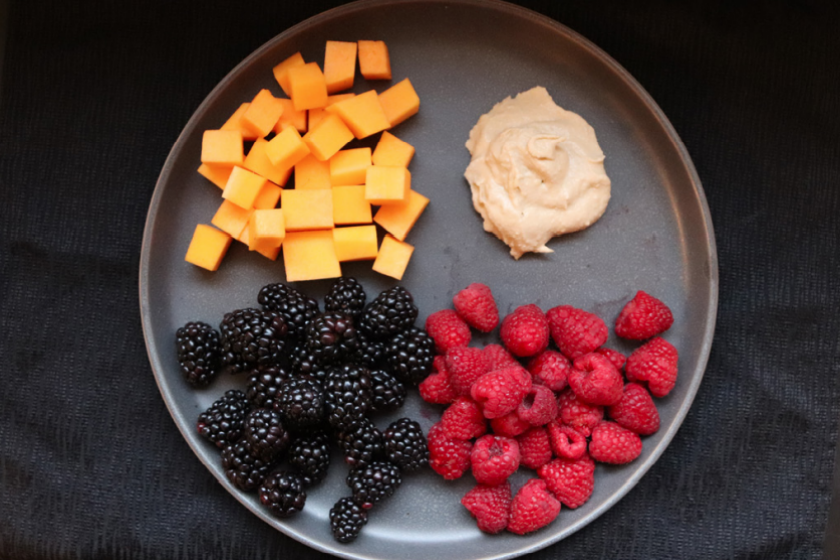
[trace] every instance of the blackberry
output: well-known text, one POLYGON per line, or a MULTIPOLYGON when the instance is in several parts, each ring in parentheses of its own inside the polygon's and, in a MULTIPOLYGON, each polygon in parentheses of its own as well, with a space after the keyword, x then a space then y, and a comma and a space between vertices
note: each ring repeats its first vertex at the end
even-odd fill
POLYGON ((237 374, 260 365, 280 364, 284 357, 285 339, 288 329, 282 317, 276 313, 250 308, 233 311, 225 315, 220 326, 222 338, 222 362, 229 373, 237 374))
POLYGON ((383 340, 403 331, 413 325, 418 315, 418 309, 414 304, 412 295, 404 288, 400 286, 396 286, 384 291, 366 307, 360 318, 360 329, 373 338, 379 340, 383 340))
POLYGON ((260 367, 253 371, 249 377, 246 393, 248 399, 255 408, 273 408, 278 396, 281 383, 290 376, 286 369, 280 366, 271 365, 260 367))
POLYGON ((383 370, 371 370, 373 400, 371 410, 373 412, 378 412, 397 409, 403 405, 407 395, 407 391, 405 385, 394 377, 389 373, 383 370))
POLYGON ((426 438, 420 424, 408 418, 402 418, 389 425, 383 433, 385 452, 388 460, 399 467, 402 471, 407 472, 418 470, 428 463, 429 452, 426 438))
POLYGON ((332 427, 338 430, 347 430, 360 422, 370 408, 372 400, 372 387, 370 371, 365 368, 352 364, 331 367, 327 373, 325 388, 327 420, 332 427))
POLYGON ((246 444, 253 455, 269 463, 279 457, 289 446, 291 439, 290 432, 283 426, 281 415, 276 411, 269 409, 257 409, 252 411, 246 416, 243 437, 246 444))
POLYGON ((351 316, 340 313, 325 313, 317 316, 308 323, 306 329, 306 343, 316 362, 323 364, 337 363, 354 354, 358 349, 357 332, 351 316))
POLYGON ((176 340, 177 356, 181 371, 188 383, 195 387, 203 387, 208 385, 215 377, 218 372, 221 353, 220 337, 216 330, 208 324, 201 322, 189 322, 176 331, 176 340))
POLYGON ((244 491, 252 491, 259 487, 270 471, 271 464, 253 455, 244 441, 228 444, 223 450, 221 455, 223 468, 226 476, 236 487, 244 491))
POLYGON ((325 397, 323 389, 314 379, 307 377, 291 378, 284 381, 281 386, 278 400, 276 405, 277 409, 282 414, 286 424, 292 431, 300 431, 318 427, 322 424, 325 416, 325 397))
POLYGON ((352 469, 348 475, 346 481, 352 492, 353 499, 364 509, 370 509, 378 502, 392 495, 402 482, 400 470, 396 465, 385 461, 377 461, 367 466, 352 469))
POLYGON ((378 368, 384 363, 385 353, 385 347, 384 343, 373 339, 361 330, 357 330, 358 348, 354 358, 356 362, 371 369, 378 368))
POLYGON ((341 543, 349 543, 355 540, 368 520, 367 512, 363 509, 351 497, 346 497, 340 499, 331 509, 329 514, 331 530, 335 539, 341 543))
POLYGON ((361 467, 369 465, 375 460, 382 458, 384 450, 383 445, 383 435, 368 418, 364 418, 356 425, 347 431, 339 432, 337 437, 339 446, 344 454, 345 462, 352 467, 361 467))
POLYGON ((330 463, 330 449, 329 438, 324 431, 316 431, 304 436, 299 437, 292 442, 287 454, 287 458, 290 465, 298 470, 306 488, 320 482, 326 477, 330 463))
POLYGON ((283 470, 271 473, 260 486, 259 494, 261 503, 269 509, 274 516, 281 518, 287 518, 302 510, 306 501, 306 495, 303 482, 299 475, 290 471, 283 470))
POLYGON ((197 423, 197 431, 203 437, 214 443, 217 447, 222 448, 239 440, 242 434, 244 421, 250 407, 247 397, 241 390, 228 390, 221 398, 216 401, 205 411, 199 415, 197 423))
POLYGON ((343 313, 349 315, 355 319, 363 312, 366 301, 366 294, 363 288, 355 278, 350 277, 338 279, 331 287, 325 298, 325 311, 343 313))
POLYGON ((295 338, 301 338, 304 333, 306 323, 319 313, 319 309, 317 301, 307 296, 293 287, 280 283, 265 285, 260 291, 258 297, 258 302, 262 305, 264 310, 280 313, 287 325, 290 337, 295 338))
POLYGON ((301 341, 289 352, 292 371, 296 374, 302 376, 309 376, 313 377, 323 385, 326 375, 326 367, 321 364, 313 353, 308 347, 305 341, 301 341))
POLYGON ((435 354, 435 342, 424 330, 412 326, 404 332, 396 335, 386 345, 386 359, 389 370, 400 380, 410 383, 418 383, 424 380, 431 371, 435 354))

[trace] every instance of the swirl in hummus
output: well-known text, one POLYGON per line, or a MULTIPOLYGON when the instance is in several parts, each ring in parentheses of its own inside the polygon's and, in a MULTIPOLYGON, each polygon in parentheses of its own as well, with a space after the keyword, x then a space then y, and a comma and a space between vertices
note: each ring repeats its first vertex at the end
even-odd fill
POLYGON ((599 219, 604 212, 610 197, 611 183, 604 169, 604 155, 597 141, 594 130, 583 118, 556 105, 544 87, 536 87, 513 97, 506 98, 481 117, 471 131, 466 146, 473 157, 464 174, 471 187, 474 207, 484 220, 484 228, 510 246, 512 256, 518 260, 525 252, 548 253, 553 252, 545 244, 553 237, 586 228, 599 219))

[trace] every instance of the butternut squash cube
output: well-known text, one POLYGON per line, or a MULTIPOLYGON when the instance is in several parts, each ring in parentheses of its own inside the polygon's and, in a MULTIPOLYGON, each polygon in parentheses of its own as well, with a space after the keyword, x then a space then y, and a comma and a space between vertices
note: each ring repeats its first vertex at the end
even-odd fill
POLYGON ((365 186, 366 188, 365 197, 371 204, 382 205, 400 203, 408 200, 408 195, 410 190, 411 174, 406 168, 373 165, 367 169, 365 186))
POLYGON ((346 92, 348 93, 337 94, 329 96, 326 107, 329 107, 341 101, 354 97, 356 94, 352 92, 346 92))
POLYGON ((243 125, 241 118, 250 105, 251 104, 246 102, 241 104, 240 106, 222 126, 219 130, 234 130, 238 131, 242 134, 243 140, 251 141, 256 139, 258 135, 243 125))
POLYGON ((341 228, 337 228, 332 230, 334 240, 336 256, 340 262, 364 260, 371 260, 377 258, 377 234, 375 225, 361 226, 341 228))
POLYGON ((357 48, 356 42, 328 41, 326 43, 324 66, 324 73, 328 92, 331 93, 352 88, 354 83, 357 48))
POLYGON ((272 247, 279 247, 285 238, 285 225, 283 209, 265 209, 267 210, 256 209, 249 220, 249 248, 253 249, 254 246, 261 244, 272 247))
POLYGON ((357 186, 338 186, 332 188, 333 204, 333 216, 335 225, 362 224, 367 224, 372 223, 372 212, 370 203, 365 198, 365 185, 359 185, 357 186))
POLYGON ((358 139, 366 138, 371 135, 389 128, 390 124, 380 103, 377 94, 373 89, 363 93, 336 103, 330 106, 328 111, 338 115, 358 139))
POLYGON ((223 198, 239 206, 244 209, 251 209, 255 201, 266 181, 265 178, 239 166, 235 166, 222 193, 223 198))
POLYGON ((282 206, 285 222, 286 231, 295 231, 325 229, 334 228, 332 191, 323 189, 307 190, 292 189, 284 192, 282 198, 282 206))
POLYGON ((274 133, 280 133, 286 126, 291 125, 300 133, 305 133, 307 130, 307 114, 305 110, 301 111, 295 110, 293 103, 290 99, 280 99, 278 100, 283 106, 283 112, 274 128, 274 133))
POLYGON ((398 240, 388 234, 383 240, 377 256, 372 268, 375 272, 401 280, 414 250, 414 246, 398 240))
POLYGON ((406 78, 379 94, 379 100, 391 127, 395 126, 417 113, 419 111, 420 99, 408 78, 406 78))
POLYGON ((273 165, 279 167, 286 169, 290 169, 301 160, 309 154, 309 147, 303 142, 301 137, 297 130, 293 127, 288 127, 270 140, 266 147, 266 154, 273 165))
POLYGON ((329 162, 318 160, 315 156, 310 154, 295 165, 294 169, 295 177, 295 190, 318 189, 331 189, 329 162))
POLYGON ((333 114, 329 114, 314 128, 310 128, 309 132, 303 137, 303 141, 307 144, 311 152, 318 159, 325 162, 355 137, 350 130, 339 117, 333 114))
POLYGON ((269 159, 266 152, 268 141, 260 138, 254 142, 242 166, 243 167, 263 177, 276 184, 281 186, 285 185, 292 172, 292 167, 285 168, 278 166, 274 166, 269 159))
POLYGON ((248 225, 244 228, 237 240, 248 246, 250 250, 255 251, 272 260, 276 260, 277 257, 280 251, 280 245, 274 246, 269 243, 258 242, 254 244, 251 240, 250 233, 250 220, 248 225))
POLYGON ((202 163, 197 170, 199 173, 221 189, 225 189, 224 188, 232 171, 232 167, 212 164, 204 164, 202 163))
POLYGON ((297 111, 316 108, 321 108, 326 106, 328 94, 324 75, 317 63, 313 62, 299 66, 293 66, 288 71, 288 77, 291 90, 290 96, 294 106, 297 111))
POLYGON ((223 232, 204 224, 197 224, 185 257, 185 261, 208 270, 213 271, 217 270, 231 243, 231 236, 223 232))
POLYGON ((296 66, 303 66, 305 62, 300 52, 297 52, 277 65, 273 67, 273 74, 276 80, 287 96, 291 97, 291 89, 288 74, 289 69, 296 66))
POLYGON ((244 209, 226 200, 224 200, 213 217, 211 223, 218 228, 232 237, 238 239, 245 228, 253 211, 252 209, 244 209))
POLYGON ((314 231, 288 232, 283 243, 284 262, 287 282, 292 282, 340 277, 342 272, 336 254, 332 230, 314 231))
POLYGON ((282 188, 269 181, 267 181, 254 202, 253 209, 266 210, 276 208, 278 201, 280 201, 282 192, 282 188))
POLYGON ((367 168, 371 166, 371 148, 355 148, 357 149, 342 150, 338 152, 329 160, 330 172, 330 181, 333 186, 344 185, 362 185, 365 181, 367 168))
POLYGON ((400 241, 404 241, 409 231, 411 230, 429 202, 428 198, 412 190, 409 193, 408 201, 401 204, 397 204, 381 206, 373 220, 400 241))
POLYGON ((373 152, 372 157, 372 162, 374 165, 408 167, 409 164, 415 152, 415 148, 411 145, 395 136, 387 131, 383 131, 382 135, 373 152))
POLYGON ((230 166, 242 164, 244 158, 243 141, 241 133, 234 130, 207 130, 203 132, 201 160, 202 163, 224 165, 230 166))
POLYGON ((325 108, 317 108, 315 109, 311 109, 307 111, 308 119, 308 130, 314 129, 324 119, 327 114, 325 108))
POLYGON ((359 40, 358 43, 358 54, 360 70, 365 79, 372 80, 391 80, 391 69, 388 49, 384 41, 359 40))
POLYGON ((262 138, 273 130, 284 110, 283 104, 266 89, 262 89, 255 97, 241 117, 241 121, 242 125, 253 132, 257 137, 262 138))

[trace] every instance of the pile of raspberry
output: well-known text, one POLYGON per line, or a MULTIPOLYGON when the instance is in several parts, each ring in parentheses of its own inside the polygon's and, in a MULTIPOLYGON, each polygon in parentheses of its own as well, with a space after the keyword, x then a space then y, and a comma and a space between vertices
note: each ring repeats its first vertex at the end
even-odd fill
POLYGON ((601 317, 564 304, 544 312, 535 304, 520 306, 501 321, 500 336, 503 345, 491 344, 481 348, 470 347, 471 327, 487 334, 498 326, 500 317, 491 290, 484 284, 472 284, 454 296, 454 309, 445 309, 430 315, 424 327, 437 346, 432 373, 420 385, 420 394, 426 402, 447 405, 440 420, 428 431, 429 465, 446 480, 458 479, 470 470, 478 484, 460 500, 484 532, 497 533, 505 530, 522 535, 549 525, 560 512, 561 504, 574 509, 586 503, 594 489, 595 461, 617 465, 631 462, 642 453, 642 437, 659 430, 659 415, 652 397, 663 398, 673 389, 677 378, 678 351, 659 335, 672 326, 674 316, 664 303, 640 290, 624 307, 614 323, 616 336, 635 341, 646 341, 628 356, 603 346, 608 338, 608 327, 601 317), (521 466, 536 472, 513 496, 509 478, 521 466))

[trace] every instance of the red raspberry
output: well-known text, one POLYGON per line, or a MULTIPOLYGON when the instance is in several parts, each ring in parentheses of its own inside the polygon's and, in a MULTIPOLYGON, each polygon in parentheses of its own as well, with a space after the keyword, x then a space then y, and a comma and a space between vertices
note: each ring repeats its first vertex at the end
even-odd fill
POLYGON ((419 392, 424 401, 436 404, 451 404, 458 396, 450 382, 448 373, 445 367, 445 360, 443 356, 435 356, 433 363, 433 373, 426 377, 419 385, 419 392))
POLYGON ((518 445, 515 439, 488 434, 479 438, 475 443, 470 456, 472 473, 478 483, 492 486, 500 484, 506 480, 512 473, 516 471, 520 463, 520 453, 518 445))
POLYGON ((609 416, 618 424, 640 435, 649 435, 658 431, 660 424, 659 413, 650 395, 646 389, 637 383, 627 383, 624 388, 622 397, 620 401, 606 410, 609 416))
POLYGON ((613 422, 603 421, 593 428, 589 450, 591 457, 597 461, 613 464, 624 464, 632 461, 639 456, 642 450, 642 442, 639 435, 613 422))
POLYGON ((500 345, 496 344, 491 344, 484 347, 483 352, 488 358, 491 364, 490 368, 493 370, 519 366, 520 364, 507 350, 500 345))
POLYGON ((628 381, 646 381, 651 394, 656 397, 664 397, 672 390, 676 382, 678 371, 678 353, 675 347, 663 339, 657 336, 637 349, 628 357, 625 371, 628 381))
POLYGON ((530 390, 521 401, 517 408, 517 415, 522 419, 534 426, 542 426, 553 420, 557 417, 559 411, 557 401, 553 392, 547 387, 543 385, 532 385, 530 390))
POLYGON ((489 287, 479 283, 473 283, 456 294, 452 300, 456 311, 469 325, 483 332, 490 332, 499 324, 499 315, 496 303, 489 287))
POLYGON ((486 423, 484 417, 478 404, 468 397, 461 397, 457 398, 443 413, 440 423, 445 432, 449 437, 454 439, 469 440, 476 437, 482 436, 486 431, 486 423))
POLYGON ((533 358, 528 362, 527 369, 533 375, 534 383, 544 385, 553 391, 557 392, 562 390, 568 385, 567 377, 572 368, 570 361, 562 354, 553 350, 546 350, 533 358))
POLYGON ((459 395, 469 395, 471 385, 480 377, 490 371, 489 359, 480 349, 468 347, 456 347, 448 350, 446 354, 446 367, 451 385, 459 395))
POLYGON ((521 458, 520 463, 521 465, 534 470, 547 463, 552 459, 552 451, 548 431, 542 427, 534 427, 515 438, 519 446, 521 458))
POLYGON ((470 456, 473 445, 472 441, 466 441, 449 437, 441 424, 437 423, 430 428, 427 438, 429 453, 429 463, 432 469, 439 474, 446 480, 453 480, 461 477, 470 467, 470 456))
POLYGON ((481 405, 484 416, 489 419, 503 416, 515 410, 528 392, 531 384, 530 376, 521 366, 493 371, 486 374, 473 383, 471 390, 471 395, 474 400, 481 405))
POLYGON ((669 308, 661 301, 642 291, 638 291, 633 299, 627 303, 620 313, 615 323, 615 332, 618 337, 634 340, 643 340, 660 334, 670 328, 673 323, 673 315, 669 308))
POLYGON ((559 420, 564 424, 570 425, 579 431, 585 436, 589 436, 592 428, 604 418, 604 409, 600 406, 587 404, 577 398, 573 391, 567 389, 559 395, 558 399, 559 413, 559 420))
POLYGON ((606 357, 594 352, 582 356, 574 360, 574 366, 569 375, 569 385, 579 399, 589 404, 606 406, 614 404, 620 400, 624 382, 620 373, 606 357))
POLYGON ((593 351, 605 343, 608 337, 608 330, 604 321, 595 315, 580 309, 566 305, 552 308, 547 313, 552 338, 562 353, 572 360, 580 356, 593 351))
POLYGON ((560 424, 555 421, 548 424, 548 431, 551 447, 555 455, 566 459, 573 460, 582 456, 586 452, 587 444, 586 437, 580 432, 571 426, 560 424))
POLYGON ((615 350, 604 347, 600 347, 595 352, 602 355, 608 359, 619 371, 623 368, 626 362, 626 357, 621 353, 615 350))
POLYGON ((507 527, 512 501, 510 483, 506 481, 496 486, 478 485, 468 492, 461 500, 462 505, 466 508, 477 521, 478 528, 482 531, 493 534, 499 533, 507 527))
POLYGON ((501 338, 506 348, 514 355, 520 357, 532 356, 541 352, 547 347, 549 340, 549 331, 548 322, 544 313, 534 303, 517 308, 503 319, 501 329, 501 338))
POLYGON ((455 311, 448 309, 444 309, 431 314, 427 319, 425 325, 425 330, 435 342, 437 352, 443 354, 450 348, 468 345, 471 339, 471 333, 468 326, 455 311))
POLYGON ((539 469, 538 474, 541 479, 545 481, 548 488, 556 497, 560 501, 568 507, 574 509, 584 504, 592 494, 594 487, 594 478, 595 464, 589 456, 585 454, 578 459, 572 460, 560 458, 550 462, 539 469))
POLYGON ((515 411, 498 418, 491 419, 491 430, 497 435, 509 437, 514 437, 519 435, 531 428, 530 424, 520 418, 515 411))
POLYGON ((530 479, 517 493, 512 502, 510 518, 507 529, 513 533, 521 535, 538 530, 554 521, 561 509, 561 504, 547 489, 546 483, 539 479, 530 479))

